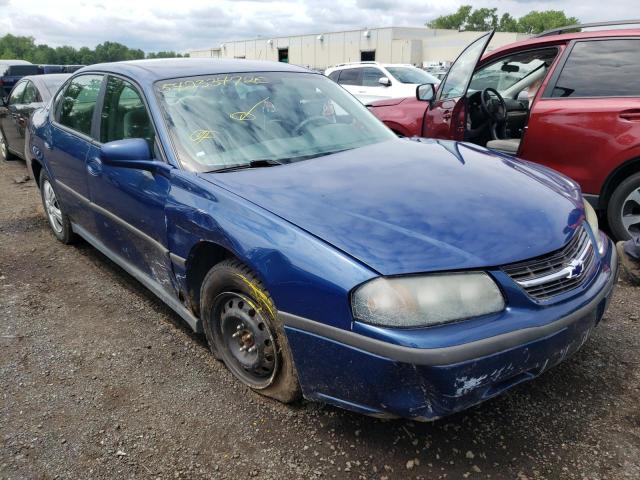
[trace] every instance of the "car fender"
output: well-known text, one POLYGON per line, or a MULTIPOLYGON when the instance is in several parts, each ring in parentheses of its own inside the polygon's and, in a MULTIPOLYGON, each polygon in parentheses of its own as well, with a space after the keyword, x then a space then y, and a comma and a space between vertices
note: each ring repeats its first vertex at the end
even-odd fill
POLYGON ((187 292, 187 277, 192 250, 205 241, 225 249, 255 272, 269 292, 278 310, 308 318, 340 328, 350 329, 352 320, 349 295, 352 288, 374 277, 378 274, 346 254, 281 218, 223 188, 203 179, 192 173, 176 170, 172 176, 172 186, 166 205, 167 239, 173 262, 176 279, 182 291, 187 292))

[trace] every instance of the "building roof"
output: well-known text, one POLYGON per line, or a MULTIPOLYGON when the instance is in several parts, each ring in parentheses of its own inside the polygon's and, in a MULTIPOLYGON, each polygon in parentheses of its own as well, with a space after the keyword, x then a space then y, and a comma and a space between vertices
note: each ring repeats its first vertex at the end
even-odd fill
POLYGON ((277 62, 234 59, 185 58, 177 58, 173 59, 151 59, 97 64, 82 68, 77 72, 87 72, 96 71, 117 73, 151 82, 163 79, 194 76, 233 73, 266 72, 291 72, 310 73, 307 69, 289 64, 277 62))

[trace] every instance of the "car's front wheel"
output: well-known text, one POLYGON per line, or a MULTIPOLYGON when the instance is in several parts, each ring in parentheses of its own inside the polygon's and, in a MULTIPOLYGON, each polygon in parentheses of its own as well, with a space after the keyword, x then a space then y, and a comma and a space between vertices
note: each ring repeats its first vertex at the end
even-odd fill
POLYGON ((71 243, 74 239, 74 235, 69 218, 65 213, 50 179, 43 168, 40 175, 40 191, 45 214, 52 230, 58 240, 65 244, 71 243))
POLYGON ((213 353, 222 360, 235 377, 248 386, 262 394, 286 403, 294 401, 300 397, 300 388, 292 356, 283 327, 279 321, 273 302, 257 276, 238 260, 230 259, 215 265, 206 276, 201 289, 201 314, 208 342, 213 353))
POLYGON ((636 237, 640 235, 640 173, 637 173, 624 180, 615 190, 608 203, 607 212, 607 218, 609 226, 614 236, 618 240, 626 240, 632 237, 636 237))

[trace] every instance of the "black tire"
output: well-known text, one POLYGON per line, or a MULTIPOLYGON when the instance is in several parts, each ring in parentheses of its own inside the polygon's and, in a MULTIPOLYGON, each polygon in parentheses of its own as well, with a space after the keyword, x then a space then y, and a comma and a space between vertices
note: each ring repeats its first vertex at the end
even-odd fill
POLYGON ((15 160, 17 157, 8 150, 8 146, 1 130, 0 131, 0 161, 5 160, 3 161, 15 160))
POLYGON ((215 265, 206 275, 201 288, 201 315, 206 336, 211 350, 216 357, 222 360, 230 371, 243 383, 261 394, 285 403, 290 403, 300 398, 301 392, 293 359, 282 324, 279 321, 273 301, 257 276, 242 263, 234 259, 229 259, 215 265), (256 366, 249 368, 245 364, 254 362, 256 366), (235 333, 230 337, 230 329, 235 333), (249 345, 249 350, 241 351, 249 345))
POLYGON ((72 229, 70 220, 66 214, 62 205, 58 200, 57 194, 44 168, 40 174, 40 179, 39 183, 41 198, 46 218, 55 237, 64 244, 72 244, 76 237, 72 229), (57 208, 55 215, 51 208, 57 208))
MULTIPOLYGON (((640 173, 637 173, 627 178, 617 186, 609 200, 607 208, 607 221, 615 240, 621 241, 630 239, 631 235, 625 226, 622 220, 622 215, 631 213, 640 215, 640 203, 636 205, 632 202, 627 202, 628 196, 633 192, 640 189, 640 173)), ((640 234, 640 223, 637 227, 637 233, 640 234)))

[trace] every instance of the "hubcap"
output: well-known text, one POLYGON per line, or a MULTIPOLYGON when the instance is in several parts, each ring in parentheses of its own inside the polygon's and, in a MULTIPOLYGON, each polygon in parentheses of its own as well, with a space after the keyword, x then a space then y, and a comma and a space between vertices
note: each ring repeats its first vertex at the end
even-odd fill
POLYGON ((260 389, 268 387, 272 383, 279 366, 279 362, 274 335, 256 303, 249 298, 239 293, 226 292, 219 295, 215 300, 213 313, 215 319, 218 319, 219 349, 228 367, 237 377, 252 388, 260 389))
POLYGON ((636 189, 628 195, 623 204, 621 214, 621 220, 624 227, 631 237, 635 237, 640 235, 640 189, 636 189))
POLYGON ((63 225, 62 214, 54 191, 49 181, 45 180, 43 184, 43 195, 46 212, 51 226, 56 233, 61 233, 63 229, 63 225))

